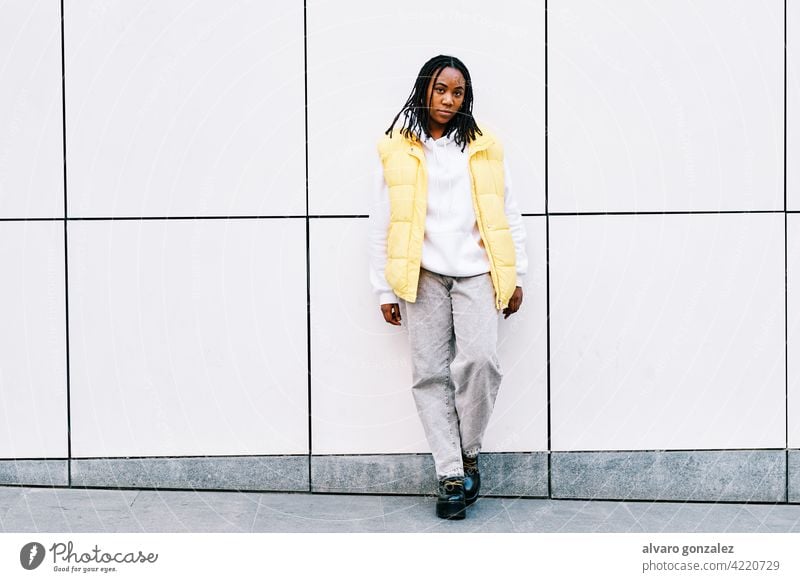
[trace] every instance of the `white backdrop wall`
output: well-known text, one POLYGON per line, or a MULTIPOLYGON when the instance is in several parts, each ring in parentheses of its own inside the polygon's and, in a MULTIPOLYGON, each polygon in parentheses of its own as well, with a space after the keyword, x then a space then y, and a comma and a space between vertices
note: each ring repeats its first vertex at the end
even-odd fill
POLYGON ((362 0, 272 2, 205 0, 64 0, 63 47, 59 0, 10 0, 0 5, 0 260, 6 283, 0 292, 0 458, 399 453, 428 451, 408 388, 411 371, 404 331, 384 324, 367 278, 366 238, 376 160, 375 142, 405 101, 420 65, 433 54, 454 53, 469 65, 475 85, 475 115, 502 135, 527 229, 530 264, 522 311, 501 324, 501 362, 506 374, 486 443, 489 452, 800 448, 800 382, 795 362, 800 328, 799 184, 792 172, 800 157, 800 48, 790 40, 800 25, 799 3, 779 0, 554 0, 542 1, 462 2, 454 12, 416 0, 400 4, 362 0), (784 21, 788 28, 786 99, 784 104, 784 21))

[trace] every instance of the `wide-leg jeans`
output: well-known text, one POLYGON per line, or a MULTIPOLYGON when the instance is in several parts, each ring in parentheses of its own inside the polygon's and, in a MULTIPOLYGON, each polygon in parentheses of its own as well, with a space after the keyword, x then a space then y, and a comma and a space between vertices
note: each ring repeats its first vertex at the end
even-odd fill
POLYGON ((428 443, 432 452, 438 478, 463 476, 462 454, 472 457, 479 453, 502 378, 502 373, 497 355, 498 324, 502 313, 496 309, 494 290, 489 273, 468 277, 443 276, 421 268, 417 297, 413 304, 399 299, 402 320, 408 331, 412 364, 412 392, 428 443))

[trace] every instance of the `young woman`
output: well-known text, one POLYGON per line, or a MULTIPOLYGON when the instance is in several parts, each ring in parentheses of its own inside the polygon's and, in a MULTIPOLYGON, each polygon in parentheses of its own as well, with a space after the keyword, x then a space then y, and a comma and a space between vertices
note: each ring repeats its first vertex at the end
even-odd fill
POLYGON ((385 322, 395 325, 407 324, 412 360, 412 393, 433 457, 439 484, 436 512, 440 518, 459 519, 465 517, 465 507, 477 499, 480 486, 478 455, 502 377, 496 352, 500 311, 507 318, 519 309, 523 295, 517 279, 526 273, 525 235, 520 214, 511 193, 502 147, 497 138, 478 126, 472 114, 473 95, 470 75, 465 65, 456 57, 440 55, 424 63, 409 97, 378 145, 381 164, 374 208, 370 217, 371 279, 385 322))

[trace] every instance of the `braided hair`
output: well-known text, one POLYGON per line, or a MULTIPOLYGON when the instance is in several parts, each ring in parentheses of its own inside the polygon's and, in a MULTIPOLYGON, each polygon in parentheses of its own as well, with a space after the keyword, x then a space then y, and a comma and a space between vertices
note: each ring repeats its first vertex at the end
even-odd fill
POLYGON ((397 120, 403 115, 403 121, 400 127, 400 133, 407 138, 412 139, 414 134, 420 137, 424 134, 430 136, 428 125, 430 117, 430 101, 426 103, 427 90, 432 78, 434 86, 439 75, 444 68, 451 67, 458 70, 463 76, 466 84, 463 102, 460 109, 447 125, 445 135, 454 134, 454 141, 464 149, 469 142, 474 140, 476 136, 482 134, 472 114, 473 94, 470 74, 463 62, 454 56, 440 55, 430 59, 422 66, 412 90, 404 106, 394 118, 390 126, 385 132, 390 138, 397 120))

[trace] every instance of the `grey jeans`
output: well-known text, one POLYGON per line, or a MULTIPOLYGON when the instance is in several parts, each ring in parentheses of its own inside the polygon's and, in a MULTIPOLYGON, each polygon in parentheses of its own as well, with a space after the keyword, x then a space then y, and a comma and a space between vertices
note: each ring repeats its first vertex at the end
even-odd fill
POLYGON ((412 363, 412 391, 419 416, 432 452, 438 478, 463 476, 462 454, 473 457, 480 451, 484 434, 490 418, 502 378, 502 373, 497 356, 498 321, 502 313, 495 308, 494 290, 489 273, 465 278, 445 276, 421 269, 416 303, 399 300, 402 320, 408 331, 412 363))

